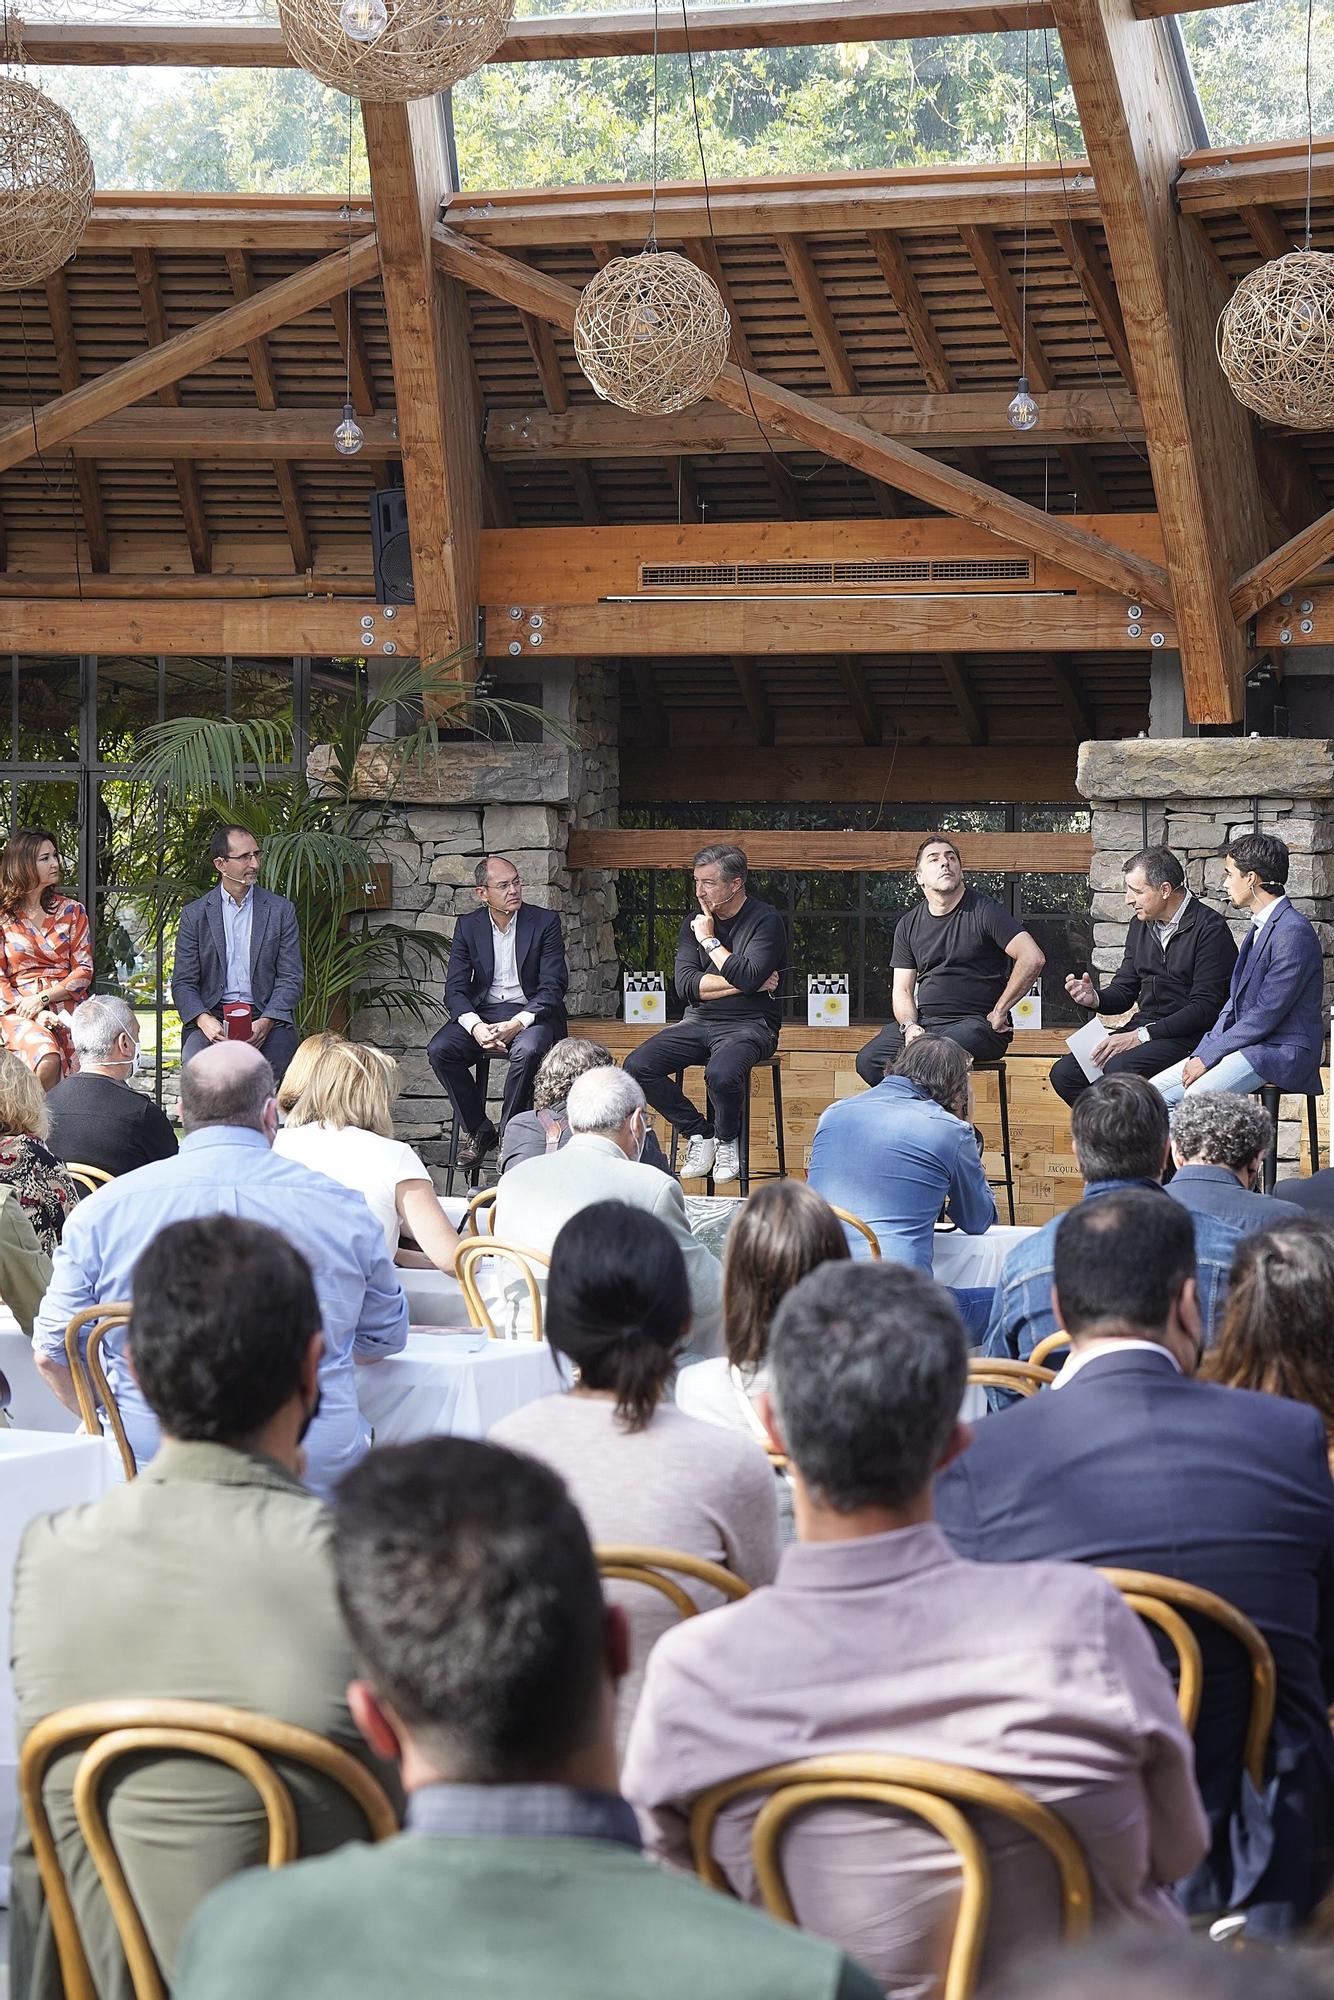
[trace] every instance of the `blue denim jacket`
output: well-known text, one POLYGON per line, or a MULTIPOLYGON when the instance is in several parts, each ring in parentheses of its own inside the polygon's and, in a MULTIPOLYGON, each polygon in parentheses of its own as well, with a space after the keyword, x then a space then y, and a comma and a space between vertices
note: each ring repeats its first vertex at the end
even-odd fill
MULTIPOLYGON (((1027 1359, 1038 1342, 1058 1328, 1051 1306, 1055 1235, 1061 1219, 1058 1215, 1012 1249, 1006 1258, 981 1353, 990 1358, 1027 1359)), ((1233 1252, 1241 1238, 1241 1231, 1211 1214, 1193 1211, 1197 1261, 1197 1285, 1206 1345, 1211 1343, 1224 1304, 1233 1252)), ((1160 1187, 1158 1182, 1118 1179, 1086 1184, 1082 1198, 1086 1201, 1127 1186, 1160 1187)))

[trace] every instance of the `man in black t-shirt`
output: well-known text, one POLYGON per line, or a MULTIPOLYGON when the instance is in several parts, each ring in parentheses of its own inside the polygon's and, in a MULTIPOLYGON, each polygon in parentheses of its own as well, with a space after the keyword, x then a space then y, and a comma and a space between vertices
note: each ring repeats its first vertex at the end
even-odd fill
POLYGON ((675 960, 675 986, 687 1005, 682 1021, 659 1032, 631 1053, 623 1066, 638 1081, 650 1105, 689 1141, 681 1179, 713 1176, 715 1185, 737 1180, 742 1107, 752 1067, 774 1055, 782 1016, 777 987, 787 959, 786 930, 777 910, 746 893, 747 858, 738 847, 718 844, 701 850, 694 860, 694 890, 700 913, 682 924, 675 960), (699 1111, 675 1080, 676 1072, 703 1063, 708 1111, 699 1111))
POLYGON ((956 1041, 978 1062, 995 1061, 1007 1052, 1012 1032, 1008 1011, 1040 975, 1046 958, 1034 939, 1002 906, 966 886, 958 850, 947 837, 932 834, 919 847, 915 873, 925 899, 900 919, 894 933, 892 1002, 895 1020, 860 1051, 855 1067, 868 1085, 878 1084, 897 1059, 905 1043, 928 1031, 956 1041))

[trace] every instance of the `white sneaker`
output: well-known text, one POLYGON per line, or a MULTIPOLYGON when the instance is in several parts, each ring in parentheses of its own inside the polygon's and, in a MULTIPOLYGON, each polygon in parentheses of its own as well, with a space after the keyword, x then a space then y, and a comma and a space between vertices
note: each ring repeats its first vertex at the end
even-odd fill
POLYGON ((690 1137, 681 1173, 683 1179, 706 1178, 713 1170, 718 1147, 715 1138, 696 1133, 690 1137))
POLYGON ((738 1180, 740 1172, 739 1141, 722 1142, 718 1141, 713 1171, 715 1186, 738 1180))

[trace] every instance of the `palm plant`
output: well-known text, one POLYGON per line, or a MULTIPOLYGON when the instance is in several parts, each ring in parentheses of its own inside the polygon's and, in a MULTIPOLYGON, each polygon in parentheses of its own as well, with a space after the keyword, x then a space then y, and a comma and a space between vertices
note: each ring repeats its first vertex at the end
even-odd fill
POLYGON ((195 838, 171 845, 191 856, 191 869, 172 875, 162 851, 155 883, 156 922, 173 933, 181 906, 211 885, 207 834, 220 818, 243 821, 264 850, 266 884, 296 905, 305 967, 305 987, 295 1026, 302 1035, 336 1024, 364 1001, 423 1021, 433 1014, 449 943, 434 931, 367 917, 377 845, 401 829, 398 789, 418 758, 438 748, 441 731, 510 734, 519 716, 553 726, 539 709, 476 692, 459 678, 461 655, 425 668, 410 664, 372 686, 361 670, 339 715, 314 783, 297 767, 291 725, 269 718, 219 720, 185 715, 146 729, 130 779, 163 794, 194 827, 195 838), (358 759, 371 746, 388 782, 383 797, 357 798, 358 759), (376 740, 404 704, 420 707, 427 718, 405 736, 376 740))

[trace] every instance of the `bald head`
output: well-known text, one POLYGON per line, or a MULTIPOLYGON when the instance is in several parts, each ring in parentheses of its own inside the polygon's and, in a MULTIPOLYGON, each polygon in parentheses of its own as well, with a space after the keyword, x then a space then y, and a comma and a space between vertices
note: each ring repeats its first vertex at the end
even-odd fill
POLYGON ((263 1132, 272 1139, 273 1114, 270 1109, 276 1086, 272 1067, 250 1042, 216 1041, 191 1059, 182 1070, 180 1106, 183 1129, 187 1134, 211 1126, 241 1127, 263 1132))

